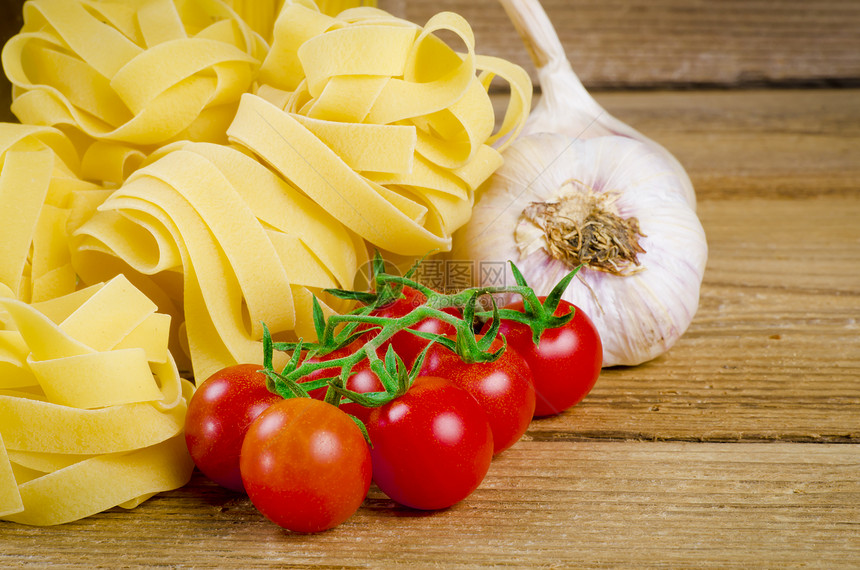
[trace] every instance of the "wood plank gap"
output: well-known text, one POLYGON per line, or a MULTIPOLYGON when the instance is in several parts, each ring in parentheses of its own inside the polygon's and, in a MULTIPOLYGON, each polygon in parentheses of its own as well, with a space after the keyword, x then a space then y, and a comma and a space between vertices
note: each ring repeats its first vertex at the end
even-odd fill
POLYGON ((560 430, 528 430, 524 436, 524 441, 545 442, 614 442, 618 443, 643 442, 711 443, 724 444, 765 444, 782 443, 815 444, 858 444, 858 439, 852 434, 831 434, 817 435, 802 433, 756 434, 740 433, 732 436, 722 435, 687 435, 683 434, 661 435, 632 431, 593 431, 571 432, 560 430))

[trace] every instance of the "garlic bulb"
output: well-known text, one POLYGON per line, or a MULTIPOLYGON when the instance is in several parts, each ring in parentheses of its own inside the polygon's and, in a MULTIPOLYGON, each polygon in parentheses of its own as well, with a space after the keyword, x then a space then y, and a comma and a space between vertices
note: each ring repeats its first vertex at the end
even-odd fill
POLYGON ((692 208, 696 209, 696 196, 688 175, 675 157, 659 144, 608 113, 587 91, 572 68, 552 23, 538 0, 499 0, 523 40, 536 67, 541 91, 541 95, 521 133, 556 132, 580 139, 585 139, 609 135, 619 135, 643 142, 664 156, 675 171, 680 183, 678 188, 692 208))
MULTIPOLYGON (((545 295, 568 272, 581 263, 583 267, 562 297, 579 307, 595 322, 604 346, 604 366, 639 364, 666 352, 686 330, 696 312, 707 255, 707 245, 702 225, 679 189, 682 183, 670 161, 652 146, 626 137, 608 136, 579 141, 558 133, 540 133, 518 138, 505 152, 505 162, 484 188, 469 223, 454 235, 452 260, 471 260, 479 266, 513 260, 536 292, 545 295)), ((514 284, 509 268, 503 284, 491 273, 479 276, 480 285, 514 284)))

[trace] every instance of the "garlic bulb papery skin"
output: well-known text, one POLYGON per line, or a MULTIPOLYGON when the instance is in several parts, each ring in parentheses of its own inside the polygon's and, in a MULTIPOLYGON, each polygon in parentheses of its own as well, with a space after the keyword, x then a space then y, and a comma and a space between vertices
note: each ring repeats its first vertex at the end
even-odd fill
POLYGON ((674 156, 661 145, 610 114, 590 95, 572 68, 557 33, 539 0, 499 0, 523 40, 537 71, 541 94, 523 129, 522 134, 529 134, 541 132, 556 132, 580 139, 585 139, 609 135, 618 135, 638 140, 652 147, 665 158, 676 172, 679 182, 678 188, 692 208, 696 210, 696 195, 692 184, 685 170, 674 156))
MULTIPOLYGON (((603 366, 638 365, 665 353, 687 329, 697 309, 707 255, 707 240, 697 216, 678 190, 680 182, 672 165, 653 147, 625 137, 611 136, 580 140, 553 133, 539 133, 518 138, 505 152, 505 163, 485 185, 468 224, 455 233, 450 260, 471 260, 477 265, 513 261, 539 296, 548 294, 552 287, 579 263, 561 255, 577 248, 587 228, 598 231, 594 243, 605 242, 611 246, 595 259, 585 264, 562 296, 594 320, 604 347, 603 366), (578 220, 582 204, 589 204, 595 211, 578 220), (632 234, 639 247, 618 247, 632 234), (578 234, 564 230, 565 225, 583 230, 578 234), (612 246, 629 254, 626 258, 613 250, 612 246), (609 267, 614 273, 594 267, 609 267)), ((504 284, 489 274, 480 285, 511 285, 515 283, 508 264, 504 284)))

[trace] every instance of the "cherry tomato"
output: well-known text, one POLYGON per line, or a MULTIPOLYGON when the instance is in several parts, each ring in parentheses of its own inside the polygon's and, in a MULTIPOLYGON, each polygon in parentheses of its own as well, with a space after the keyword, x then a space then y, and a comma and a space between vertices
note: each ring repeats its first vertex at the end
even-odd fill
POLYGON ((241 475, 249 497, 256 508, 267 518, 282 527, 297 532, 318 532, 338 525, 350 517, 359 507, 366 496, 371 481, 372 467, 368 446, 358 426, 343 412, 330 404, 310 398, 289 398, 266 409, 251 425, 245 437, 240 456, 241 475))
POLYGON ((488 471, 493 455, 492 431, 484 411, 474 398, 461 388, 444 378, 419 376, 409 390, 397 399, 371 411, 366 425, 372 445, 373 473, 374 480, 381 490, 393 500, 408 507, 427 510, 446 508, 464 499, 478 487, 488 471))
POLYGON ((265 375, 259 372, 261 366, 254 364, 241 364, 225 368, 213 374, 199 386, 189 403, 185 421, 185 439, 192 459, 203 474, 221 486, 240 492, 244 490, 239 469, 239 455, 244 435, 252 421, 265 409, 284 398, 267 390, 265 375))
MULTIPOLYGON (((428 352, 420 372, 421 375, 438 376, 449 379, 472 395, 485 410, 493 433, 495 455, 515 444, 526 431, 534 414, 535 406, 535 393, 530 368, 522 356, 509 346, 498 360, 486 363, 466 363, 454 352, 436 343, 428 352)), ((495 338, 489 350, 497 350, 503 346, 502 338, 495 338)))
MULTIPOLYGON (((535 417, 557 414, 577 404, 591 391, 600 373, 602 365, 602 344, 597 330, 590 318, 581 309, 562 299, 554 314, 558 316, 567 314, 571 308, 575 311, 573 319, 561 327, 544 330, 537 345, 533 342, 531 328, 515 321, 501 320, 499 333, 505 336, 509 345, 519 352, 530 365, 536 396, 535 417)), ((504 307, 508 309, 523 311, 523 301, 517 301, 504 307)))
MULTIPOLYGON (((406 331, 398 331, 380 348, 380 353, 384 356, 388 344, 392 345, 395 351, 401 358, 407 366, 411 366, 418 355, 430 342, 406 331)), ((426 301, 426 296, 422 293, 409 287, 404 287, 403 296, 372 312, 372 316, 395 318, 403 317, 426 301)), ((437 318, 425 318, 409 328, 415 330, 435 334, 443 334, 452 335, 456 333, 456 327, 437 318)), ((460 317, 460 311, 452 306, 441 309, 446 313, 460 317)))

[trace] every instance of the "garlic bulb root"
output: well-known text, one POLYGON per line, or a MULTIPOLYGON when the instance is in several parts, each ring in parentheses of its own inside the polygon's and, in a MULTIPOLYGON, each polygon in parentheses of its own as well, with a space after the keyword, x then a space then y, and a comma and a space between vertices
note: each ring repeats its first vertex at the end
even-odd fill
POLYGON ((639 262, 636 256, 644 251, 639 243, 641 233, 637 217, 621 218, 614 205, 619 195, 612 193, 598 193, 577 181, 571 180, 564 184, 557 199, 550 202, 533 202, 523 210, 515 235, 521 257, 535 251, 535 247, 543 247, 553 258, 561 260, 571 267, 584 264, 593 269, 619 275, 628 275, 638 270, 639 262), (580 189, 574 188, 574 182, 586 187, 580 189))

